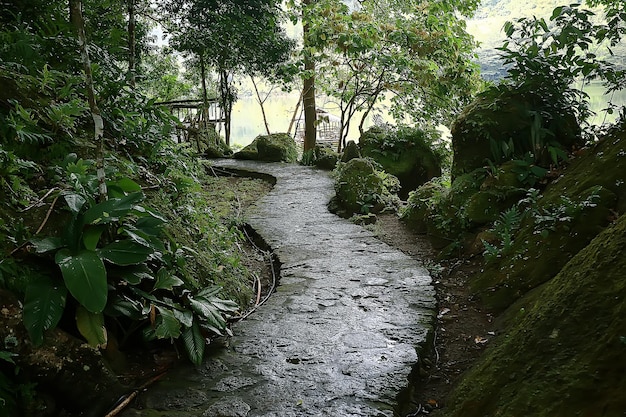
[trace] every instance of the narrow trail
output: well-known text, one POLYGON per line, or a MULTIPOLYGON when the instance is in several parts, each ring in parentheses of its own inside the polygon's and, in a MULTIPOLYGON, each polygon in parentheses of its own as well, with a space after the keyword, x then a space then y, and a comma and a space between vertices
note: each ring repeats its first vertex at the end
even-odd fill
POLYGON ((201 368, 184 367, 173 372, 140 398, 141 406, 126 411, 123 416, 269 416, 280 417, 303 416, 393 416, 398 397, 407 386, 410 372, 418 360, 418 352, 431 335, 435 308, 434 290, 428 272, 417 261, 379 241, 368 231, 328 212, 327 203, 334 194, 332 179, 324 172, 296 165, 226 160, 215 162, 215 166, 267 174, 277 178, 273 190, 261 200, 247 220, 271 247, 281 263, 280 285, 267 303, 248 318, 234 327, 234 336, 227 347, 216 350, 201 368))

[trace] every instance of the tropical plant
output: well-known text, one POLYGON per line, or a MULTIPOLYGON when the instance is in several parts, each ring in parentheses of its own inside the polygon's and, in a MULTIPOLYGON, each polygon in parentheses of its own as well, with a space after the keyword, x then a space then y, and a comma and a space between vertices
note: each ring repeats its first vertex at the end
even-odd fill
POLYGON ((487 262, 491 262, 497 259, 510 254, 513 247, 515 233, 519 227, 523 218, 523 215, 517 207, 512 207, 501 213, 490 230, 498 238, 498 243, 490 243, 483 239, 482 242, 485 249, 483 254, 487 262))
POLYGON ((69 214, 67 226, 61 235, 31 240, 35 253, 47 259, 53 259, 60 269, 61 280, 54 276, 37 278, 26 287, 23 321, 35 345, 43 343, 45 331, 56 326, 65 310, 74 306, 66 301, 70 295, 78 304, 74 312, 79 332, 93 346, 106 347, 109 329, 114 328, 122 333, 123 341, 139 328, 136 323, 142 323, 144 336, 148 339, 181 339, 191 360, 197 364, 203 359, 205 334, 221 334, 228 331, 226 317, 238 309, 237 303, 219 298, 220 287, 198 288, 196 283, 179 277, 185 262, 185 250, 163 237, 164 217, 141 204, 144 196, 139 185, 127 177, 108 182, 109 199, 96 203, 97 179, 87 171, 93 164, 70 157, 63 168, 73 188, 58 195, 65 201, 69 214))

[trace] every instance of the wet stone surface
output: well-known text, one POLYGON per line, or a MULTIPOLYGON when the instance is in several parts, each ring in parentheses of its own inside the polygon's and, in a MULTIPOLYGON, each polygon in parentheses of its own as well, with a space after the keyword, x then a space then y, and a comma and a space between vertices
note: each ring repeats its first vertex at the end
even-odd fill
POLYGON ((175 416, 198 415, 210 417, 229 416, 393 416, 398 395, 408 384, 408 377, 418 358, 419 346, 424 345, 431 332, 435 307, 434 292, 428 272, 416 261, 374 238, 370 232, 328 212, 326 205, 334 193, 332 179, 324 172, 296 165, 226 160, 214 163, 219 166, 270 174, 278 180, 273 190, 263 198, 247 220, 273 249, 282 264, 280 284, 275 293, 259 310, 233 328, 234 334, 227 347, 216 349, 199 370, 191 366, 178 368, 140 397, 139 404, 125 412, 123 416, 175 416))

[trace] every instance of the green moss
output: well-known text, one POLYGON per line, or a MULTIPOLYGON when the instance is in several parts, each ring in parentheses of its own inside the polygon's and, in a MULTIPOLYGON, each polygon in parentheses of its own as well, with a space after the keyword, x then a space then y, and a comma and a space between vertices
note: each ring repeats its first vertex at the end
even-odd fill
POLYGON ((529 296, 526 309, 508 313, 512 327, 498 339, 452 393, 446 416, 478 417, 531 415, 535 417, 604 416, 620 416, 626 408, 626 381, 623 377, 626 371, 626 345, 622 342, 626 332, 626 321, 620 319, 626 315, 626 282, 623 278, 626 261, 623 250, 626 245, 626 216, 622 215, 616 223, 598 236, 584 249, 571 259, 558 275, 529 296))
POLYGON ((329 147, 317 145, 314 149, 314 160, 313 162, 315 166, 321 169, 328 170, 333 170, 336 166, 339 159, 339 154, 329 147))
POLYGON ((233 155, 233 158, 243 160, 259 160, 257 144, 257 139, 256 139, 248 145, 233 155))
POLYGON ((414 190, 432 178, 440 176, 442 172, 443 155, 434 151, 432 145, 439 138, 439 134, 434 129, 408 128, 392 128, 374 127, 362 134, 360 141, 362 156, 371 158, 381 165, 384 170, 398 178, 402 187, 402 196, 408 196, 409 191, 414 190))
MULTIPOLYGON (((522 157, 529 152, 534 153, 538 151, 533 148, 531 137, 535 128, 534 115, 539 113, 556 116, 552 119, 544 117, 540 121, 540 132, 544 137, 542 141, 568 149, 575 145, 582 145, 581 133, 575 117, 570 110, 564 109, 559 101, 559 97, 547 97, 539 95, 534 91, 522 91, 503 84, 488 90, 466 107, 451 128, 453 153, 452 176, 453 178, 485 165, 487 159, 497 163, 522 157)), ((543 148, 534 158, 545 165, 552 162, 543 148)))
MULTIPOLYGON (((487 264, 482 272, 473 277, 470 282, 471 289, 480 296, 486 307, 495 311, 502 311, 530 290, 554 277, 567 262, 590 242, 606 225, 619 197, 614 192, 600 185, 588 186, 594 182, 583 180, 596 174, 584 175, 580 170, 589 168, 588 164, 575 164, 572 169, 568 169, 560 181, 551 185, 545 192, 529 209, 528 216, 513 238, 513 242, 508 253, 487 264), (561 188, 565 185, 572 185, 573 189, 561 188)), ((612 172, 610 163, 605 171, 612 172)), ((595 169, 601 170, 600 166, 596 164, 595 169)), ((615 190, 615 183, 611 181, 615 190)))
POLYGON ((257 139, 257 145, 259 160, 275 162, 287 162, 291 163, 296 162, 298 157, 296 144, 293 138, 289 135, 285 133, 279 133, 263 136, 259 136, 257 139))
POLYGON ((400 215, 401 220, 412 230, 418 233, 426 233, 429 216, 431 216, 434 207, 441 196, 445 195, 449 191, 438 180, 431 180, 409 194, 406 206, 401 210, 400 215))
POLYGON ((398 179, 387 173, 379 170, 371 160, 363 158, 355 158, 346 163, 340 163, 335 171, 335 187, 336 197, 331 205, 331 210, 346 217, 350 217, 354 214, 363 214, 376 213, 386 210, 395 211, 400 202, 396 194, 399 187, 398 179))
POLYGON ((626 121, 623 121, 592 147, 581 152, 565 170, 562 176, 547 187, 544 194, 545 200, 549 202, 558 202, 562 195, 575 199, 583 192, 591 187, 599 185, 613 192, 618 198, 616 206, 620 213, 626 212, 626 121))

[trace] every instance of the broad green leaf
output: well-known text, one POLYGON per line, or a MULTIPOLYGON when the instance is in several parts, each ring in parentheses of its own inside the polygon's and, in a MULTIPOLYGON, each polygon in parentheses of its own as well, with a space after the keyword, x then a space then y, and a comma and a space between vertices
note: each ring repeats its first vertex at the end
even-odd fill
POLYGON ((197 297, 207 298, 212 296, 216 296, 221 290, 221 288, 220 287, 216 285, 212 285, 201 290, 196 296, 197 297))
POLYGON ((129 240, 125 240, 114 242, 99 250, 101 256, 108 261, 114 264, 122 266, 132 265, 136 265, 146 261, 150 255, 154 252, 153 249, 129 240))
POLYGON ((84 224, 104 224, 116 221, 125 216, 132 210, 133 206, 144 198, 143 193, 139 192, 136 192, 121 198, 113 198, 95 205, 87 210, 84 215, 84 224))
POLYGON ((17 354, 11 352, 5 351, 0 351, 0 360, 2 360, 8 362, 12 364, 15 364, 14 360, 13 362, 13 357, 18 356, 17 354))
POLYGON ((26 288, 25 301, 23 312, 23 322, 34 345, 37 346, 43 344, 43 335, 44 331, 55 327, 58 323, 61 317, 65 307, 67 292, 66 288, 62 285, 55 285, 51 282, 46 280, 41 280, 32 283, 26 288))
POLYGON ((136 192, 140 192, 141 190, 141 186, 137 183, 129 178, 125 177, 115 181, 111 184, 120 188, 125 192, 129 193, 136 192))
POLYGON ((162 229, 163 224, 166 222, 161 219, 156 217, 149 216, 145 216, 147 217, 142 217, 137 220, 135 224, 135 228, 140 231, 148 235, 154 236, 158 236, 162 229))
POLYGON ((157 251, 164 252, 166 248, 162 240, 159 238, 157 234, 147 233, 145 231, 129 225, 124 225, 122 232, 128 236, 132 240, 142 245, 150 247, 157 251))
POLYGON ((145 207, 139 206, 135 206, 134 209, 137 213, 146 217, 141 217, 144 218, 153 218, 162 222, 160 223, 167 223, 167 219, 164 216, 157 212, 153 210, 147 209, 145 207))
POLYGON ((162 289, 172 290, 175 287, 183 285, 185 283, 181 279, 172 274, 165 268, 161 268, 157 274, 157 280, 153 289, 153 290, 162 289))
POLYGON ((124 295, 116 295, 112 300, 110 299, 106 306, 105 313, 107 316, 118 317, 126 317, 135 320, 141 320, 144 316, 144 312, 143 305, 138 300, 134 300, 124 295))
POLYGON ((192 363, 198 366, 201 364, 203 359, 206 345, 206 341, 202 335, 201 330, 197 323, 198 322, 193 322, 192 326, 185 329, 182 335, 183 343, 188 356, 192 363))
POLYGON ((91 251, 95 251, 98 243, 103 232, 104 232, 105 228, 104 226, 95 226, 91 227, 87 227, 83 232, 83 243, 86 249, 91 251))
POLYGON ((220 331, 224 329, 226 325, 226 321, 217 308, 209 302, 201 298, 196 299, 190 296, 189 301, 192 309, 201 317, 206 320, 209 325, 214 327, 220 331))
POLYGON ((236 312, 239 308, 238 304, 231 300, 225 300, 217 298, 212 298, 207 301, 209 301, 218 309, 223 312, 236 312))
POLYGON ((185 310, 172 309, 173 313, 176 318, 180 321, 183 326, 187 327, 191 327, 193 322, 193 313, 189 310, 185 309, 185 310))
POLYGON ((86 339, 90 346, 103 349, 106 348, 108 339, 107 332, 104 322, 104 315, 101 313, 92 313, 90 312, 82 306, 78 306, 76 313, 76 321, 77 327, 82 336, 86 339))
POLYGON ((65 194, 64 198, 69 207, 72 212, 76 214, 79 213, 82 208, 86 202, 85 198, 77 194, 65 194))
POLYGON ((49 237, 47 238, 30 240, 35 249, 36 253, 43 253, 53 251, 61 248, 65 246, 63 239, 56 237, 49 237))
POLYGON ((108 292, 106 270, 103 262, 96 252, 85 250, 73 254, 67 249, 62 249, 56 253, 55 260, 60 268, 67 288, 75 299, 89 311, 95 313, 102 312, 106 305, 108 292))
POLYGON ((160 339, 171 338, 178 338, 181 334, 181 327, 180 323, 172 311, 166 308, 156 306, 159 313, 156 324, 155 331, 156 337, 160 339))
POLYGON ((154 279, 152 271, 144 264, 139 265, 116 268, 112 268, 110 273, 123 279, 129 284, 133 285, 137 285, 143 280, 152 280, 154 279))

